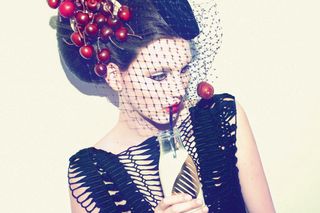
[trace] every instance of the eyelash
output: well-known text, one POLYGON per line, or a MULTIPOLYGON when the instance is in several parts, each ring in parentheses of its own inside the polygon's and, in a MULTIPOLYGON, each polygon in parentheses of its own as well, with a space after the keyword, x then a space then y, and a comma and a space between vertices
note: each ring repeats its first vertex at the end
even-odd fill
MULTIPOLYGON (((165 71, 157 73, 149 78, 152 78, 150 79, 157 81, 161 81, 165 79, 166 79, 167 75, 167 72, 163 72, 165 71)), ((183 74, 187 73, 189 70, 189 66, 187 66, 183 68, 180 73, 183 74)))
POLYGON ((167 73, 165 72, 160 72, 162 73, 158 73, 154 75, 150 76, 151 79, 156 81, 160 81, 164 80, 167 76, 167 73))

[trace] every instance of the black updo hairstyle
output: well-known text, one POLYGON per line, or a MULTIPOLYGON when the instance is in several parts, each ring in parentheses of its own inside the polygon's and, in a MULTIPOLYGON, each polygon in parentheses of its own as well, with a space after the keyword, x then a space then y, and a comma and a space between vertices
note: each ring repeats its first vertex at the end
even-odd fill
MULTIPOLYGON (((151 42, 160 38, 179 38, 183 37, 188 39, 196 36, 199 32, 199 30, 190 6, 187 0, 118 0, 119 3, 129 6, 133 10, 133 15, 130 21, 127 22, 137 35, 141 36, 144 39, 140 39, 136 37, 128 36, 127 42, 119 43, 114 39, 113 39, 123 50, 117 47, 110 42, 106 43, 100 42, 100 47, 103 48, 105 47, 109 49, 111 53, 111 57, 110 62, 115 63, 121 71, 125 71, 136 57, 140 48, 146 46, 151 42), (179 8, 169 8, 175 5, 179 6, 179 8), (181 36, 181 33, 188 35, 186 36, 181 36), (165 6, 169 6, 166 8, 162 8, 165 6), (190 28, 192 32, 188 32, 190 28), (168 11, 170 13, 163 13, 168 11)), ((70 78, 70 72, 83 82, 92 83, 96 85, 101 84, 107 86, 105 80, 95 74, 94 67, 97 62, 96 56, 91 59, 87 60, 81 57, 79 53, 79 47, 74 46, 66 43, 65 39, 71 43, 70 36, 73 32, 71 28, 69 19, 60 18, 62 19, 57 24, 57 38, 60 57, 64 70, 72 84, 83 93, 91 95, 98 95, 88 91, 84 91, 81 86, 76 85, 75 81, 70 78)), ((96 49, 96 41, 89 44, 92 44, 96 49)))

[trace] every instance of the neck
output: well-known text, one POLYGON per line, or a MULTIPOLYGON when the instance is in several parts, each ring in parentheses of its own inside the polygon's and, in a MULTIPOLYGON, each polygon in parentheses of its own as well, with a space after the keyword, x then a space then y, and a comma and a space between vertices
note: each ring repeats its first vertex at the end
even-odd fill
MULTIPOLYGON (((131 108, 122 106, 119 107, 120 111, 119 117, 118 121, 112 130, 94 146, 98 148, 104 149, 110 151, 114 153, 118 153, 132 146, 138 145, 147 139, 158 134, 164 128, 168 129, 169 125, 170 124, 162 125, 162 128, 158 128, 151 123, 150 120, 144 118, 137 112, 131 108)), ((177 120, 174 122, 176 126, 180 126, 181 122, 190 114, 187 106, 180 113, 177 120)))

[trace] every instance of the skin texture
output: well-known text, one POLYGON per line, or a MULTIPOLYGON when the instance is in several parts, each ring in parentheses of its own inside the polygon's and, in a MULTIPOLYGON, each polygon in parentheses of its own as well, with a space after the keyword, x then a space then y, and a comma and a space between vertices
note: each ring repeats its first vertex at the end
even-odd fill
MULTIPOLYGON (((133 120, 140 123, 140 127, 152 128, 146 120, 146 118, 152 121, 157 125, 167 124, 169 122, 168 117, 167 107, 181 101, 181 98, 185 96, 185 92, 190 78, 188 70, 188 65, 192 60, 189 43, 182 39, 160 39, 153 42, 141 49, 136 59, 132 62, 127 71, 121 73, 116 64, 109 63, 108 68, 109 72, 106 81, 114 90, 118 91, 120 99, 120 110, 123 115, 128 117, 128 120, 133 120)), ((174 116, 177 117, 176 113, 174 116)))
POLYGON ((236 155, 238 161, 236 165, 239 170, 239 176, 242 193, 248 212, 253 213, 271 213, 275 212, 271 196, 266 178, 264 173, 263 168, 257 147, 249 122, 245 112, 242 106, 238 102, 236 103, 237 109, 237 135, 236 133, 237 140, 236 144, 238 149, 236 155))
MULTIPOLYGON (((191 60, 190 48, 187 41, 180 39, 161 39, 155 41, 144 48, 142 48, 136 59, 129 67, 126 72, 120 72, 119 68, 114 64, 108 64, 108 74, 106 81, 113 89, 119 92, 121 100, 120 113, 119 119, 115 127, 95 145, 96 148, 101 149, 117 154, 131 146, 136 145, 148 138, 154 135, 159 131, 159 127, 167 127, 168 121, 168 114, 165 109, 166 106, 173 104, 185 95, 185 89, 187 88, 189 79, 189 73, 183 69, 191 60), (162 81, 156 81, 150 78, 155 76, 162 81), (172 51, 176 51, 180 54, 172 54, 172 51), (166 72, 166 78, 163 77, 166 72)), ((237 151, 236 155, 238 159, 237 164, 242 192, 248 212, 253 213, 271 213, 275 212, 268 186, 256 144, 246 115, 241 105, 237 101, 237 144, 237 151)), ((203 204, 198 204, 189 197, 179 194, 163 199, 155 209, 155 213, 180 212, 185 212, 197 209, 195 212, 208 212, 207 207, 199 208, 203 204)), ((72 213, 85 213, 85 211, 70 194, 72 213)), ((175 123, 179 124, 187 114, 188 110, 182 109, 174 117, 175 123)))

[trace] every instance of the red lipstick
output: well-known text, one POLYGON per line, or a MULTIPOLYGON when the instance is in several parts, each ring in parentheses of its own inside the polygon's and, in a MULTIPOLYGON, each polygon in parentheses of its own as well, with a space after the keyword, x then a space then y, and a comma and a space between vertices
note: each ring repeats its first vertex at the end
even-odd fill
POLYGON ((173 105, 166 107, 166 112, 169 113, 170 111, 170 107, 172 107, 172 113, 178 113, 180 108, 180 104, 182 102, 177 103, 173 105))

